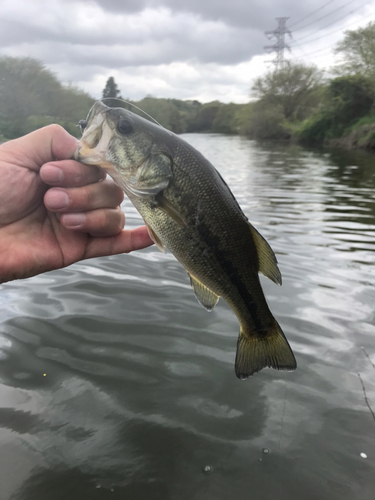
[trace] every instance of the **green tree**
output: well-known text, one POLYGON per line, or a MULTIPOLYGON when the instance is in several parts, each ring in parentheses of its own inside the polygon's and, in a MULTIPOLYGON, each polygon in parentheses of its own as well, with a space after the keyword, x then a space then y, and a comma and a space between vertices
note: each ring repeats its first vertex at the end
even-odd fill
POLYGON ((94 101, 89 95, 81 90, 71 86, 65 86, 61 84, 53 73, 46 69, 40 61, 30 58, 0 57, 0 135, 8 139, 14 138, 51 123, 59 123, 74 135, 79 135, 79 129, 75 126, 79 120, 85 117, 94 101))
POLYGON ((348 30, 344 32, 344 39, 337 44, 334 52, 342 57, 341 61, 335 66, 334 70, 339 74, 361 74, 373 78, 375 77, 375 21, 369 23, 366 27, 353 30, 348 30))
POLYGON ((219 110, 222 105, 219 101, 212 101, 201 106, 197 115, 194 125, 194 131, 199 132, 212 131, 214 121, 219 110))
POLYGON ((51 107, 55 107, 57 94, 61 91, 62 85, 50 71, 46 69, 40 61, 30 58, 0 57, 0 120, 2 129, 1 132, 5 137, 15 137, 23 133, 22 128, 27 117, 34 115, 51 115, 51 107))
POLYGON ((221 104, 217 112, 212 124, 212 129, 214 132, 226 134, 233 134, 238 133, 239 128, 237 122, 237 113, 241 106, 232 102, 227 104, 221 104))
POLYGON ((300 120, 306 118, 318 104, 318 90, 323 78, 323 72, 316 67, 303 64, 296 64, 288 62, 281 69, 269 71, 267 74, 256 79, 252 88, 252 95, 267 106, 276 106, 281 107, 284 118, 288 120, 300 120))
MULTIPOLYGON (((154 119, 164 127, 176 133, 180 133, 183 132, 179 112, 177 108, 170 99, 155 98, 150 96, 148 96, 136 103, 138 107, 154 119)), ((145 118, 145 115, 135 109, 130 110, 145 118)))
POLYGON ((108 79, 102 93, 102 98, 119 98, 121 93, 114 79, 111 75, 108 79))
POLYGON ((324 106, 318 112, 303 123, 299 131, 299 137, 307 142, 321 142, 327 139, 336 138, 349 133, 349 128, 355 125, 357 121, 368 115, 371 115, 375 102, 375 96, 374 85, 372 80, 361 75, 348 75, 332 79, 329 83, 327 91, 327 98, 324 106))
POLYGON ((284 124, 285 121, 283 109, 281 105, 271 105, 271 104, 258 101, 253 105, 250 116, 249 122, 246 128, 246 135, 257 140, 284 140, 290 138, 290 133, 287 129, 284 124))

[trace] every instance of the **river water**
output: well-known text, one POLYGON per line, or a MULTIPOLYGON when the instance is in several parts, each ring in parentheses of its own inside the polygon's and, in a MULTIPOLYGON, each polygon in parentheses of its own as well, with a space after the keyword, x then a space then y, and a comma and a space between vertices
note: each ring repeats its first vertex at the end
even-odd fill
MULTIPOLYGON (((0 500, 153 499, 170 500, 266 500, 271 499, 368 500, 375 498, 375 323, 374 311, 375 243, 375 157, 365 153, 316 152, 289 145, 262 145, 237 137, 190 134, 183 136, 211 160, 229 184, 247 216, 275 249, 283 277, 282 288, 262 278, 265 294, 297 357, 298 370, 289 374, 267 369, 243 382, 234 377, 234 360, 238 329, 238 320, 222 300, 210 315, 197 303, 186 273, 171 254, 163 254, 154 247, 131 254, 85 261, 63 270, 0 286, 0 500)), ((141 225, 141 219, 128 201, 123 202, 129 228, 141 225)))

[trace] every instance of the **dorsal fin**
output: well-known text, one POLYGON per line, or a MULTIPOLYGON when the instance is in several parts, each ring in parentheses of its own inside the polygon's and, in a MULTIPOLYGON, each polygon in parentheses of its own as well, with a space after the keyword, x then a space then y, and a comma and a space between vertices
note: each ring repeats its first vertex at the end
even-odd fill
POLYGON ((193 288, 197 299, 206 310, 211 311, 215 306, 219 300, 219 296, 217 295, 204 285, 198 280, 194 277, 189 274, 191 283, 191 285, 193 288))
POLYGON ((282 280, 280 271, 277 265, 277 260, 275 255, 272 249, 268 243, 258 231, 249 223, 249 225, 253 238, 257 251, 259 263, 259 267, 258 271, 278 285, 282 285, 282 280))

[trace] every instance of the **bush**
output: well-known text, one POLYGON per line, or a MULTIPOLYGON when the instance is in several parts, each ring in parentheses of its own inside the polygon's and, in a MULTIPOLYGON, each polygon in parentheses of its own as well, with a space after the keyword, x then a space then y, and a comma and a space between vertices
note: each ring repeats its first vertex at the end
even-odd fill
POLYGON ((246 135, 252 138, 260 140, 273 139, 289 139, 291 134, 285 124, 285 120, 282 106, 267 106, 262 102, 258 102, 253 105, 246 130, 246 135))
POLYGON ((375 97, 374 87, 372 81, 359 75, 336 78, 330 81, 328 88, 328 98, 324 109, 321 108, 316 114, 304 121, 296 132, 298 137, 303 141, 310 143, 322 142, 334 138, 338 138, 345 134, 350 133, 351 127, 358 126, 361 119, 368 119, 364 116, 371 112, 374 105, 375 97))

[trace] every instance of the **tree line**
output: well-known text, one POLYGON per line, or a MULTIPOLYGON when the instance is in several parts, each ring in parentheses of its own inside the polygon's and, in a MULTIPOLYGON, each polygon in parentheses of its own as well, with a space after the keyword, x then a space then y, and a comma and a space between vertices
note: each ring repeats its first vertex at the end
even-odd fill
MULTIPOLYGON (((298 140, 308 143, 320 143, 345 142, 357 146, 375 147, 375 115, 373 111, 375 99, 375 21, 362 28, 345 32, 344 38, 336 47, 336 53, 339 58, 328 79, 323 71, 309 64, 287 62, 279 69, 269 71, 255 81, 251 90, 251 100, 246 104, 223 103, 216 101, 203 104, 196 100, 162 99, 148 96, 139 101, 128 101, 121 105, 141 114, 138 108, 175 133, 192 132, 214 132, 228 134, 240 134, 259 140, 298 140)), ((7 139, 15 138, 50 123, 59 123, 74 135, 79 136, 78 121, 85 117, 94 100, 90 95, 77 87, 64 85, 40 61, 30 58, 0 57, 0 137, 7 139)), ((110 76, 101 95, 109 105, 117 105, 121 92, 114 79, 110 76)))
POLYGON ((335 52, 337 57, 335 66, 329 69, 330 77, 326 77, 325 72, 312 65, 287 63, 278 70, 269 72, 255 81, 252 90, 252 96, 256 99, 250 104, 248 117, 242 132, 255 139, 291 139, 310 144, 319 144, 375 148, 375 22, 370 22, 367 26, 354 30, 345 31, 343 40, 336 45, 335 52))
MULTIPOLYGON (((80 131, 77 125, 78 121, 84 118, 95 101, 89 94, 74 86, 62 84, 53 73, 44 66, 42 62, 32 58, 22 58, 3 56, 0 60, 0 141, 19 137, 43 126, 53 123, 58 123, 75 136, 80 136, 80 131)), ((128 108, 137 113, 142 114, 137 108, 141 109, 162 125, 176 133, 211 131, 221 133, 241 133, 236 114, 247 105, 225 104, 216 101, 204 104, 194 100, 162 99, 148 96, 139 101, 128 100, 128 104, 121 104, 117 99, 122 96, 113 77, 109 77, 102 94, 108 104, 112 106, 120 105, 128 108)))

